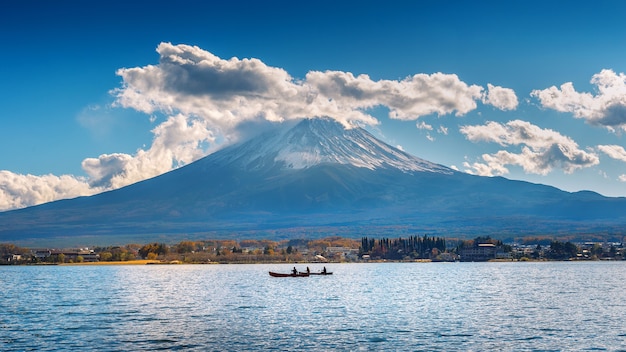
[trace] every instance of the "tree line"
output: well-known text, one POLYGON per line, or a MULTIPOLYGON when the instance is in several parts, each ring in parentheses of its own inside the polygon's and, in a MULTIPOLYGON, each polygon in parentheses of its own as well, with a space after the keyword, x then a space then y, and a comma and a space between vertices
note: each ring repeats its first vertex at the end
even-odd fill
MULTIPOLYGON (((583 259, 624 259, 625 253, 622 245, 603 246, 599 243, 589 244, 576 244, 569 241, 552 240, 548 243, 543 241, 532 250, 522 253, 514 251, 512 247, 488 236, 465 240, 423 235, 415 235, 404 238, 379 238, 363 237, 359 240, 334 236, 314 240, 300 239, 278 241, 264 240, 213 240, 191 241, 187 240, 174 244, 156 242, 145 244, 130 244, 123 246, 93 247, 92 251, 97 254, 99 261, 128 261, 142 259, 196 263, 216 262, 221 263, 298 262, 318 260, 318 255, 332 261, 348 261, 359 260, 366 256, 373 260, 419 260, 423 259, 440 260, 456 260, 464 249, 480 246, 482 244, 492 244, 505 253, 511 253, 510 259, 554 260, 583 259), (331 247, 341 249, 331 251, 331 247), (345 256, 349 252, 355 256, 345 256)), ((61 253, 45 258, 36 257, 31 249, 9 244, 0 244, 0 264, 21 264, 42 262, 53 263, 80 262, 84 259, 80 256, 70 258, 61 253)))
POLYGON ((430 259, 434 256, 446 251, 446 239, 442 237, 429 237, 427 234, 422 236, 410 236, 407 238, 397 238, 393 239, 387 238, 383 238, 377 239, 365 237, 361 238, 360 255, 370 255, 371 257, 392 260, 415 259, 430 259))

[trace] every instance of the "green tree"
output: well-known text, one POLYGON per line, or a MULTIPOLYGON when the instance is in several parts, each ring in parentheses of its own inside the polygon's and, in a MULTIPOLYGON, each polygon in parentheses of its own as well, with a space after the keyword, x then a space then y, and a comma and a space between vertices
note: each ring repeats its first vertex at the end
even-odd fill
POLYGON ((551 241, 547 256, 549 259, 564 260, 572 258, 576 256, 578 252, 578 247, 574 244, 570 242, 565 242, 565 243, 558 241, 551 241))
POLYGON ((603 253, 603 249, 601 245, 597 243, 596 243, 592 246, 591 251, 591 255, 595 257, 595 258, 599 258, 602 257, 603 253))

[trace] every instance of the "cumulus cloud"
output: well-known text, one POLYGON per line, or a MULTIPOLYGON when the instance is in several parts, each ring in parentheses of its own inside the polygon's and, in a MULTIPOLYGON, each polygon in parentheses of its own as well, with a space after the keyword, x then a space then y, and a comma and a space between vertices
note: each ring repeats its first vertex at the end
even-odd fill
POLYGON ((488 91, 483 97, 483 103, 492 105, 497 108, 501 110, 515 110, 518 105, 518 101, 517 97, 515 93, 512 89, 495 86, 488 84, 488 91))
POLYGON ((506 150, 501 150, 494 154, 486 154, 482 155, 483 162, 465 163, 466 171, 472 173, 485 176, 502 175, 508 173, 507 165, 519 165, 528 173, 546 175, 555 168, 560 168, 566 173, 571 173, 578 169, 599 164, 599 158, 595 153, 581 150, 576 142, 570 138, 550 129, 543 129, 526 121, 514 120, 504 124, 489 122, 484 125, 462 126, 460 132, 465 135, 467 139, 473 142, 485 141, 497 143, 503 147, 522 146, 520 153, 513 153, 506 150))
POLYGON ((91 187, 85 179, 67 175, 58 176, 52 175, 34 176, 36 175, 23 175, 4 170, 0 170, 0 210, 6 210, 13 209, 50 202, 62 198, 71 198, 98 193, 104 190, 96 187, 91 187))
POLYGON ((163 123, 153 129, 154 137, 151 147, 147 150, 140 149, 134 156, 120 153, 102 155, 97 158, 87 158, 82 163, 82 167, 89 176, 91 185, 111 189, 122 187, 145 179, 153 177, 189 163, 198 159, 206 153, 206 146, 214 142, 214 135, 203 120, 191 118, 181 114, 169 118, 163 123))
POLYGON ((123 87, 113 91, 120 106, 131 108, 150 114, 156 111, 171 113, 177 112, 201 117, 222 129, 232 128, 242 121, 260 119, 274 121, 312 117, 328 116, 334 118, 348 126, 354 124, 375 125, 378 120, 364 111, 370 108, 380 106, 388 107, 391 119, 413 120, 429 114, 453 114, 461 116, 477 108, 477 99, 500 108, 511 109, 511 102, 503 102, 513 94, 511 89, 490 86, 490 91, 484 100, 484 88, 476 85, 468 85, 453 74, 417 74, 401 80, 373 80, 366 74, 356 76, 349 72, 333 71, 311 71, 301 80, 294 79, 284 69, 268 66, 258 59, 223 59, 195 46, 161 43, 156 50, 160 56, 159 65, 119 69, 117 73, 123 80, 123 87))
POLYGON ((614 145, 599 145, 598 144, 597 149, 601 151, 610 157, 614 159, 626 162, 626 151, 622 146, 614 145))
POLYGON ((572 82, 563 83, 559 88, 555 86, 542 90, 533 90, 530 95, 538 98, 543 107, 558 111, 571 113, 577 118, 583 118, 592 125, 603 126, 613 130, 617 128, 626 130, 626 76, 623 72, 618 74, 611 70, 606 69, 592 76, 591 83, 597 87, 596 94, 576 91, 572 82))
POLYGON ((323 97, 322 101, 328 100, 333 101, 340 107, 349 111, 377 106, 385 106, 389 108, 389 117, 402 120, 414 120, 422 116, 433 114, 442 115, 453 113, 458 116, 462 116, 478 107, 476 101, 482 97, 484 88, 476 85, 469 85, 459 79, 457 75, 439 73, 429 74, 417 74, 399 81, 391 80, 384 80, 374 81, 367 75, 355 76, 348 72, 330 71, 322 72, 314 71, 307 74, 303 85, 323 97))

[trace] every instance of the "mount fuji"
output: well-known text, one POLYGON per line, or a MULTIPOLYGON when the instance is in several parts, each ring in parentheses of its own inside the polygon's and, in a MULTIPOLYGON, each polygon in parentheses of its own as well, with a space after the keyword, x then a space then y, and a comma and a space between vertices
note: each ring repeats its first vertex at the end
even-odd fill
POLYGON ((222 237, 253 238, 308 236, 338 234, 348 237, 359 237, 365 234, 389 236, 416 233, 463 236, 483 235, 502 236, 529 234, 595 233, 619 234, 626 223, 626 199, 605 197, 589 191, 570 193, 548 186, 496 177, 482 177, 467 174, 418 158, 386 144, 359 127, 348 129, 332 119, 307 119, 282 125, 243 142, 226 147, 193 163, 159 176, 119 189, 91 196, 53 202, 28 208, 0 213, 0 241, 24 242, 60 238, 106 243, 123 237, 125 241, 162 239, 222 237))

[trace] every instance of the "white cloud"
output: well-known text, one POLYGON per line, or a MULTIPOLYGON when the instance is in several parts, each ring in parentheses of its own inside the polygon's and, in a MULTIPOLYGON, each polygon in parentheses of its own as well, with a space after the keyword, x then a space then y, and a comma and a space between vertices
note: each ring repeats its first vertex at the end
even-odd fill
POLYGON ((416 74, 399 81, 391 80, 372 81, 368 75, 354 76, 351 72, 330 71, 322 72, 314 71, 307 74, 303 86, 310 87, 310 91, 319 93, 323 98, 320 102, 330 101, 334 102, 342 109, 350 111, 357 109, 364 109, 376 106, 385 106, 390 109, 389 117, 394 119, 407 120, 414 120, 422 116, 433 114, 442 115, 453 113, 457 116, 461 116, 477 108, 476 101, 482 97, 484 88, 476 85, 468 85, 460 80, 457 75, 439 73, 429 74, 416 74))
POLYGON ((626 151, 622 146, 614 145, 598 145, 597 148, 604 153, 610 157, 614 159, 626 162, 626 151))
POLYGON ((554 86, 543 90, 533 90, 530 95, 538 98, 543 107, 555 110, 561 112, 568 112, 573 114, 577 118, 582 118, 593 125, 603 126, 611 129, 620 128, 626 130, 626 75, 623 73, 617 74, 611 70, 606 69, 592 76, 591 83, 597 87, 596 96, 589 93, 582 93, 575 90, 572 82, 568 82, 563 84, 558 88, 554 86))
POLYGON ((83 161, 82 167, 89 176, 91 185, 113 189, 125 186, 145 179, 150 178, 197 160, 206 154, 205 144, 214 143, 214 137, 212 131, 208 129, 206 123, 202 120, 190 118, 181 114, 169 118, 152 131, 155 135, 151 147, 147 150, 140 149, 134 156, 119 153, 102 155, 97 158, 88 158, 83 161))
POLYGON ((85 195, 89 195, 101 192, 104 189, 90 187, 86 180, 68 175, 57 176, 53 175, 45 175, 41 176, 16 174, 5 170, 0 170, 0 211, 21 208, 28 206, 40 204, 64 198, 72 198, 85 195))
MULTIPOLYGON (((424 122, 425 121, 420 121, 416 123, 416 127, 421 130, 432 131, 434 130, 433 126, 424 122)), ((447 135, 448 133, 448 128, 441 125, 437 128, 436 132, 440 134, 447 135)), ((437 139, 434 136, 433 137, 429 131, 426 135, 426 137, 429 141, 433 142, 437 139)))
MULTIPOLYGON (((235 128, 241 122, 253 120, 281 121, 287 119, 321 116, 331 116, 347 125, 353 123, 376 124, 377 120, 371 116, 322 95, 310 85, 295 80, 283 69, 268 66, 258 59, 243 59, 233 58, 226 60, 194 46, 161 43, 156 50, 160 55, 160 64, 118 70, 117 74, 123 78, 123 87, 114 91, 118 105, 147 113, 158 111, 170 114, 178 112, 203 118, 214 129, 227 133, 235 128)), ((368 102, 363 102, 360 107, 369 108, 368 102)))
POLYGON ((110 185, 112 177, 120 173, 124 170, 126 164, 132 160, 132 156, 127 154, 119 153, 112 154, 104 154, 97 158, 88 158, 82 161, 82 169, 90 176, 90 184, 95 186, 100 185, 110 185))
POLYGON ((483 158, 486 163, 481 163, 477 162, 473 163, 465 162, 463 164, 464 169, 465 167, 465 172, 481 176, 486 176, 503 175, 509 172, 507 168, 501 163, 496 160, 486 153, 483 158))
POLYGON ((546 175, 554 168, 560 168, 566 173, 571 173, 580 168, 593 166, 599 163, 598 156, 594 153, 581 150, 576 142, 570 138, 550 129, 542 129, 526 121, 514 120, 504 124, 489 121, 486 125, 462 126, 460 132, 464 134, 468 140, 475 142, 482 141, 499 143, 502 147, 517 146, 522 146, 521 152, 517 153, 501 150, 494 154, 482 154, 483 163, 465 163, 466 171, 486 176, 501 175, 509 173, 506 165, 519 165, 528 173, 546 175))
MULTIPOLYGON (((220 129, 227 130, 234 127, 241 121, 263 119, 273 121, 311 117, 329 116, 347 125, 358 123, 370 125, 379 123, 375 118, 363 111, 376 106, 385 106, 390 110, 389 117, 410 121, 429 114, 453 114, 461 116, 477 108, 476 100, 483 99, 484 88, 476 85, 468 85, 453 74, 417 74, 401 80, 373 80, 367 75, 354 76, 351 72, 331 71, 310 71, 303 80, 296 80, 283 69, 268 66, 258 59, 222 59, 195 46, 161 43, 157 49, 161 59, 158 65, 121 69, 116 73, 123 78, 123 87, 114 91, 119 105, 150 114, 159 111, 171 114, 175 112, 202 117, 220 129)), ((485 101, 499 108, 510 109, 512 89, 491 86, 485 101)))
POLYGON ((426 123, 423 121, 418 121, 420 122, 416 123, 416 127, 421 130, 433 130, 433 126, 426 123))
POLYGON ((619 176, 618 179, 618 180, 622 182, 626 182, 626 174, 623 174, 619 176))
POLYGON ((492 105, 497 108, 501 110, 515 110, 518 105, 518 101, 517 97, 515 93, 512 89, 495 86, 488 84, 488 92, 483 97, 483 103, 492 105))

